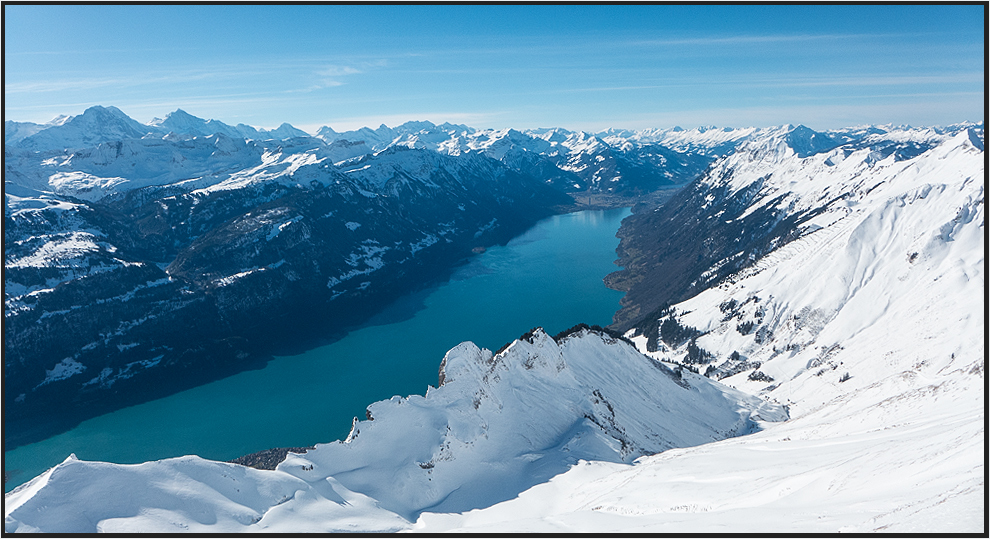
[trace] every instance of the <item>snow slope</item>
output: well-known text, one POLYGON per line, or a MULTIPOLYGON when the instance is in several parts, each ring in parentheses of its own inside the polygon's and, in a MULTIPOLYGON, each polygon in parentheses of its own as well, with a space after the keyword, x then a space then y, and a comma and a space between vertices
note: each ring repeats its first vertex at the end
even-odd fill
MULTIPOLYGON (((793 149, 769 139, 725 160, 705 180, 742 189, 756 181, 764 181, 758 200, 799 210, 810 203, 825 210, 806 224, 806 234, 726 282, 674 307, 679 322, 706 332, 696 343, 717 356, 712 366, 729 369, 733 351, 740 354, 739 362, 759 363, 721 381, 788 405, 792 419, 752 435, 645 457, 632 466, 587 462, 522 494, 518 499, 460 515, 424 513, 414 529, 430 532, 447 531, 781 532, 985 532, 985 424, 984 153, 973 141, 973 129, 959 129, 954 135, 910 130, 894 138, 919 140, 934 146, 914 159, 876 158, 870 144, 798 157, 793 149), (747 321, 753 324, 745 333, 737 328, 747 321)), ((687 350, 683 347, 649 354, 667 361, 682 361, 687 350)))
POLYGON ((587 328, 554 339, 537 328, 495 355, 467 341, 447 352, 441 365, 439 388, 429 388, 425 396, 397 397, 370 405, 367 421, 356 421, 346 441, 320 445, 303 455, 290 454, 274 471, 261 471, 189 456, 135 465, 122 465, 69 459, 5 496, 6 532, 212 532, 395 531, 409 528, 423 510, 460 512, 504 501, 584 460, 627 463, 642 455, 716 440, 757 430, 764 422, 787 419, 783 408, 691 374, 676 372, 640 354, 630 344, 587 328))

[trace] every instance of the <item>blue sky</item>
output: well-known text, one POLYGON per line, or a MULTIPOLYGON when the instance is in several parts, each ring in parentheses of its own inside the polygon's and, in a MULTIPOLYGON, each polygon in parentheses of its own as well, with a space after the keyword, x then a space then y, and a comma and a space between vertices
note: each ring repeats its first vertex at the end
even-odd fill
POLYGON ((4 6, 5 119, 45 123, 60 114, 78 114, 91 105, 114 105, 143 123, 179 108, 200 117, 272 128, 285 121, 313 133, 322 124, 340 130, 417 120, 462 123, 481 128, 530 128, 555 126, 586 130, 709 125, 742 127, 802 123, 818 130, 871 123, 938 125, 984 118, 984 6, 906 5, 774 6, 664 5, 342 6, 141 6, 8 5, 4 6))

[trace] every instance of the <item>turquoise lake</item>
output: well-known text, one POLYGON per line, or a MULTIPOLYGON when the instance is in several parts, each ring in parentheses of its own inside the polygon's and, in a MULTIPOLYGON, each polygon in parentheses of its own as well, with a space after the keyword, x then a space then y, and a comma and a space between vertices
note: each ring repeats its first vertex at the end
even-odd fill
POLYGON ((617 230, 628 209, 578 212, 547 218, 504 246, 494 246, 459 268, 448 283, 401 298, 363 326, 334 343, 293 356, 276 358, 261 369, 242 373, 151 402, 130 407, 83 422, 71 431, 5 453, 6 492, 75 453, 79 459, 131 463, 192 454, 223 461, 273 447, 307 446, 345 438, 355 417, 364 418, 366 405, 397 395, 424 394, 428 385, 437 386, 438 367, 446 351, 465 340, 493 350, 539 325, 552 335, 582 322, 606 326, 618 308, 622 293, 605 288, 602 278, 616 269, 617 230))

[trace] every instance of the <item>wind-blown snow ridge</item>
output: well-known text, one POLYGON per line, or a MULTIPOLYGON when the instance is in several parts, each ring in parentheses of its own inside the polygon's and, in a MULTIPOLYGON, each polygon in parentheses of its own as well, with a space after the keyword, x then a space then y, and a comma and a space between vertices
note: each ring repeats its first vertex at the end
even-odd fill
POLYGON ((439 387, 429 389, 425 396, 397 397, 369 405, 367 421, 356 421, 346 441, 322 444, 303 455, 290 454, 274 471, 259 471, 190 456, 136 465, 119 465, 70 459, 6 495, 6 531, 52 532, 291 531, 392 531, 408 529, 422 511, 462 512, 507 500, 585 460, 627 463, 642 455, 709 442, 757 430, 762 422, 786 420, 785 409, 686 372, 676 372, 638 353, 631 345, 602 333, 583 328, 556 341, 538 328, 496 355, 467 341, 449 351, 442 361, 439 387))

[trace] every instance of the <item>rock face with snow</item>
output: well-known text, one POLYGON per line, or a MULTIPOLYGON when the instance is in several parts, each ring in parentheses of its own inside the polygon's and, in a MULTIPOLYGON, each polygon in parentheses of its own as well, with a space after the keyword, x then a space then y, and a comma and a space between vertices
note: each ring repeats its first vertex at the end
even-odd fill
POLYGON ((758 430, 766 422, 787 419, 783 408, 688 373, 672 370, 636 351, 632 345, 600 331, 578 328, 554 338, 537 328, 496 355, 467 341, 449 351, 442 361, 439 388, 429 388, 425 396, 398 397, 369 405, 366 421, 356 421, 347 440, 320 445, 302 455, 291 454, 272 472, 187 457, 127 466, 70 459, 6 495, 6 532, 273 532, 396 531, 408 528, 423 511, 463 512, 509 499, 585 460, 627 463, 645 454, 710 442, 758 430))

